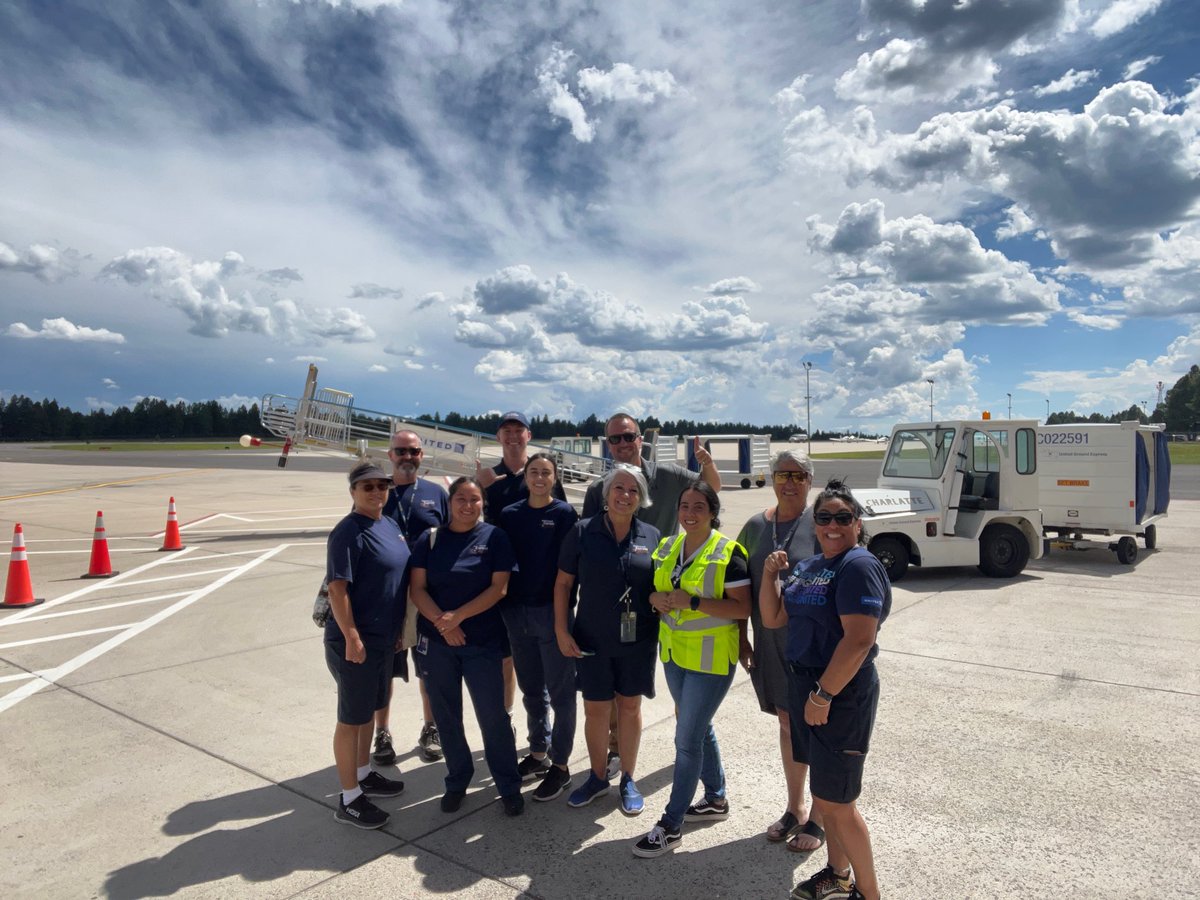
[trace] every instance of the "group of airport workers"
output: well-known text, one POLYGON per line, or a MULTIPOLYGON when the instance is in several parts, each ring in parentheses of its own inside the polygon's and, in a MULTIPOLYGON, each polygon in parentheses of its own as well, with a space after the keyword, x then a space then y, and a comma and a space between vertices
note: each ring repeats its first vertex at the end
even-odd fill
POLYGON ((657 824, 633 845, 633 855, 653 859, 681 844, 683 824, 725 819, 729 813, 724 770, 712 721, 731 684, 739 660, 750 674, 761 709, 777 718, 787 798, 784 813, 766 828, 766 838, 801 853, 827 847, 828 865, 793 889, 796 899, 879 896, 867 827, 856 805, 879 696, 876 635, 892 604, 886 572, 866 549, 861 507, 843 483, 833 481, 808 505, 813 469, 806 453, 788 448, 774 455, 771 468, 776 503, 746 522, 735 541, 718 531, 720 474, 707 451, 697 444, 698 475, 675 463, 645 460, 637 422, 623 412, 610 417, 604 430, 614 467, 587 490, 581 519, 566 502, 552 455, 526 453, 530 424, 520 412, 504 415, 497 435, 503 454, 500 464, 454 480, 448 491, 417 477, 422 456, 420 436, 403 429, 391 438, 392 475, 367 459, 349 473, 353 510, 330 534, 327 566, 332 615, 326 631, 326 660, 339 689, 334 751, 342 791, 335 818, 361 828, 381 828, 389 816, 368 798, 399 795, 404 785, 370 768, 373 731, 377 765, 396 759, 387 725, 392 678, 408 676, 403 631, 406 601, 418 612, 412 652, 425 706, 420 743, 426 760, 444 755, 446 771, 442 810, 457 811, 475 772, 463 725, 462 685, 465 681, 483 737, 485 758, 507 815, 523 813, 522 783, 538 780, 533 799, 551 801, 573 786, 567 763, 574 747, 577 693, 582 694, 589 773, 566 802, 582 807, 608 792, 618 775, 618 807, 625 815, 638 816, 646 805, 635 780, 643 697, 653 698, 659 659, 676 709, 676 754, 670 798, 657 824), (514 672, 527 718, 529 754, 518 763, 512 716, 513 692, 506 670, 514 672), (806 780, 814 797, 811 810, 805 806, 806 780))

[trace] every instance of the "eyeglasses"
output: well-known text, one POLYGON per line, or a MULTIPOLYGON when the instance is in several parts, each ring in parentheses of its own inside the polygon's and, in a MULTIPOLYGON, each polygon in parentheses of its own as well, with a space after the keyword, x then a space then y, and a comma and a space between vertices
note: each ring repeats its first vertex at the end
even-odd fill
POLYGON ((390 450, 393 454, 400 457, 411 456, 415 457, 420 456, 422 452, 422 448, 395 447, 391 447, 390 450))
POLYGON ((607 439, 610 444, 616 445, 622 442, 629 443, 633 443, 639 439, 640 435, 635 432, 630 433, 623 433, 608 435, 607 439))
POLYGON ((830 512, 822 511, 814 514, 814 522, 819 525, 826 526, 833 522, 840 526, 849 526, 855 521, 856 517, 853 513, 846 511, 840 511, 835 514, 830 512))
POLYGON ((775 471, 773 474, 773 479, 776 483, 783 484, 789 482, 804 483, 810 479, 808 473, 801 471, 775 471))
POLYGON ((391 482, 385 481, 359 481, 356 486, 367 492, 384 491, 388 491, 391 486, 391 482))

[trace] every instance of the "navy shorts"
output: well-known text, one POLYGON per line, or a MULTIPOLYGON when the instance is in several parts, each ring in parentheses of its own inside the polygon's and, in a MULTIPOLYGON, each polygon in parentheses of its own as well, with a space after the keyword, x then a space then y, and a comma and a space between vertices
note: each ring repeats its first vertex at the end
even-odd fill
POLYGON ((349 662, 345 659, 345 641, 325 641, 326 663, 337 684, 338 692, 338 706, 337 721, 342 724, 357 726, 371 722, 375 711, 386 705, 394 663, 395 654, 393 650, 376 650, 367 648, 365 661, 360 664, 349 662))
POLYGON ((824 670, 793 667, 789 664, 789 707, 790 733, 794 761, 809 765, 810 790, 814 797, 833 803, 851 803, 861 794, 864 767, 879 701, 880 684, 874 665, 870 664, 861 669, 832 702, 827 723, 820 726, 810 726, 804 720, 804 708, 810 692, 824 670))
POLYGON ((629 697, 640 695, 650 698, 655 697, 655 675, 658 653, 657 640, 636 645, 632 652, 618 656, 599 654, 581 657, 575 660, 578 686, 584 701, 611 701, 616 694, 629 697))
POLYGON ((406 682, 409 680, 408 650, 403 650, 395 651, 393 664, 392 677, 400 679, 406 682))

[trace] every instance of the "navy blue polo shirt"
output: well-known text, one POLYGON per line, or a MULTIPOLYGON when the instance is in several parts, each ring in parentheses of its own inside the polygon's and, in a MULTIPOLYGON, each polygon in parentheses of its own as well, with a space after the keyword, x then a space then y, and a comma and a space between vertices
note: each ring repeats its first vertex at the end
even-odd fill
POLYGON ((579 519, 572 506, 564 501, 553 499, 548 506, 533 508, 527 500, 505 507, 500 516, 499 527, 505 531, 512 544, 517 564, 510 581, 505 604, 535 606, 545 606, 553 604, 553 587, 557 573, 560 548, 565 537, 579 519))
MULTIPOLYGON (((354 623, 365 646, 374 649, 391 649, 402 625, 406 607, 410 552, 395 522, 385 517, 378 520, 353 512, 337 523, 327 539, 327 581, 346 580, 354 623)), ((331 613, 325 627, 325 640, 345 640, 331 613)))
MULTIPOLYGON (((491 469, 499 476, 508 476, 498 479, 485 490, 485 521, 490 524, 498 524, 501 512, 510 505, 528 499, 528 490, 523 469, 518 473, 513 473, 503 460, 491 469)), ((561 484, 556 480, 551 491, 552 496, 556 499, 566 501, 566 496, 561 484)))
MULTIPOLYGON (((798 562, 784 583, 782 598, 788 615, 787 656, 789 661, 808 668, 826 668, 844 634, 840 619, 841 615, 866 615, 878 618, 880 627, 890 611, 892 600, 890 583, 885 570, 876 557, 863 547, 855 547, 836 557, 827 560, 822 554, 798 562)), ((872 662, 879 652, 877 642, 868 653, 863 665, 872 662)))
POLYGON ((439 486, 419 478, 411 485, 393 485, 383 510, 383 515, 396 521, 409 544, 414 544, 417 538, 429 528, 441 526, 449 521, 447 492, 439 486))
MULTIPOLYGON (((494 572, 511 572, 515 562, 511 544, 503 531, 485 523, 480 523, 468 532, 456 532, 447 527, 438 527, 434 547, 430 547, 430 531, 425 532, 417 541, 412 551, 411 567, 425 569, 427 590, 442 611, 458 609, 490 588, 494 572)), ((469 646, 502 649, 506 647, 505 627, 497 604, 480 614, 464 620, 461 625, 469 646)), ((418 619, 418 632, 430 640, 445 643, 435 624, 421 615, 418 619)))
POLYGON ((639 642, 658 639, 658 613, 649 605, 649 597, 653 590, 653 553, 660 539, 659 530, 635 518, 626 539, 618 545, 609 529, 606 515, 602 513, 580 521, 564 537, 557 568, 576 577, 579 593, 573 635, 581 650, 612 656, 620 656, 634 652, 639 642), (618 601, 628 586, 630 590, 630 607, 638 616, 638 637, 636 643, 621 643, 620 638, 620 617, 626 606, 618 601))

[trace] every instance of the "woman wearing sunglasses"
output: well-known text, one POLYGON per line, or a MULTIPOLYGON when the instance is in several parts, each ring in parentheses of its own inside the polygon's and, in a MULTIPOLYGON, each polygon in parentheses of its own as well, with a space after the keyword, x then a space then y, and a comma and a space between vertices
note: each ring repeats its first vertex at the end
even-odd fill
MULTIPOLYGON (((753 646, 742 622, 743 641, 741 657, 749 673, 762 711, 778 718, 779 741, 787 792, 786 812, 766 828, 767 841, 781 843, 794 852, 813 852, 824 844, 825 836, 816 816, 810 816, 805 794, 808 766, 793 759, 788 701, 789 683, 786 656, 787 629, 765 627, 756 601, 752 607, 750 621, 753 631, 753 646)), ((776 504, 748 520, 736 539, 748 553, 752 597, 757 598, 763 582, 764 565, 769 554, 782 550, 790 564, 810 557, 819 550, 815 540, 812 513, 807 507, 814 466, 805 452, 787 447, 774 455, 771 466, 776 504)))
POLYGON ((786 552, 776 550, 766 557, 759 599, 764 626, 787 626, 787 654, 790 690, 789 703, 793 758, 808 765, 815 812, 819 814, 828 837, 828 866, 795 887, 791 898, 805 900, 834 896, 875 900, 880 896, 867 826, 856 806, 879 697, 879 683, 874 664, 877 632, 891 608, 891 587, 881 563, 865 549, 867 536, 861 520, 864 510, 841 480, 831 480, 815 500, 813 518, 821 554, 796 563, 790 570, 786 552))
POLYGON ((396 523, 381 514, 392 483, 391 475, 375 460, 365 459, 350 469, 349 478, 353 510, 332 529, 327 541, 327 578, 331 613, 325 627, 325 659, 337 685, 338 707, 334 739, 334 756, 341 789, 335 820, 364 829, 376 829, 387 823, 389 815, 372 803, 368 796, 391 797, 403 792, 404 782, 388 779, 369 768, 375 711, 386 705, 391 683, 396 642, 403 624, 406 603, 409 550, 396 523))

